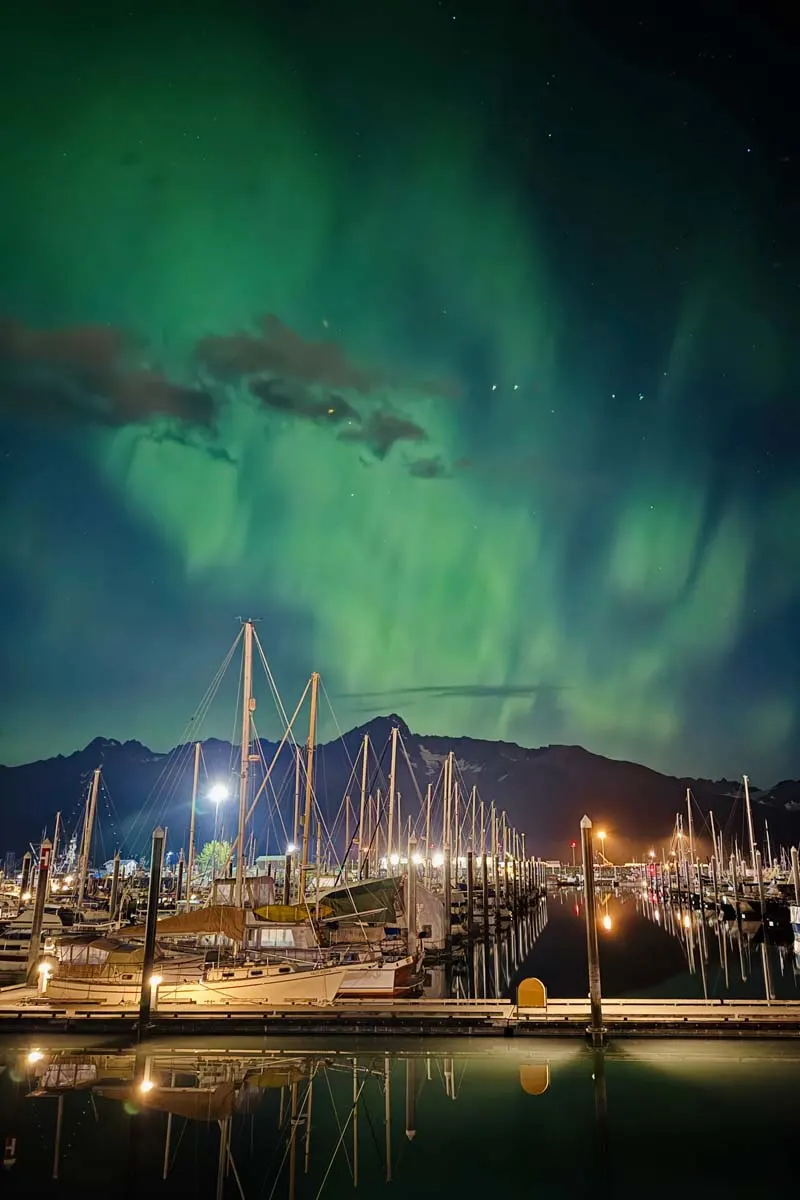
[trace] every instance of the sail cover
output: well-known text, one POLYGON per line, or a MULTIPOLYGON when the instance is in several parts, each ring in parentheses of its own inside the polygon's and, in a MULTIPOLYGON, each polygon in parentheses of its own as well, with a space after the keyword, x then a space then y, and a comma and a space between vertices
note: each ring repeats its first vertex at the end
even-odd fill
MULTIPOLYGON (((245 930, 245 910, 225 905, 214 905, 208 907, 160 919, 156 926, 156 937, 177 937, 193 934, 221 934, 236 942, 243 942, 245 930)), ((123 930, 127 937, 144 937, 146 927, 143 925, 123 930)))

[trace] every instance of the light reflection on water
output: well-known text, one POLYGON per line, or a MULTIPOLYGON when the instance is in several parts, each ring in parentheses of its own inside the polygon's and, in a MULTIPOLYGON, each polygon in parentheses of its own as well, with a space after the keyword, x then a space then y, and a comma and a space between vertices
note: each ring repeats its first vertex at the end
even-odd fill
MULTIPOLYGON (((765 956, 772 993, 776 999, 800 999, 800 956, 796 954, 791 934, 769 929, 765 946, 760 922, 718 922, 714 916, 657 902, 642 888, 603 891, 598 898, 599 942, 603 994, 609 997, 684 999, 713 998, 754 999, 766 997, 765 956), (610 929, 602 920, 607 915, 610 929)), ((532 974, 542 979, 552 997, 586 996, 587 988, 585 917, 582 893, 565 888, 547 901, 547 921, 542 921, 528 951, 507 977, 500 976, 502 994, 510 995, 523 977, 532 974)))
POLYGON ((365 1038, 330 1042, 211 1040, 178 1049, 153 1041, 138 1051, 60 1043, 4 1047, 0 1080, 0 1130, 16 1139, 16 1163, 6 1168, 2 1195, 84 1197, 96 1189, 106 1195, 193 1195, 204 1198, 337 1197, 358 1193, 371 1197, 518 1196, 567 1189, 569 1196, 760 1196, 794 1176, 795 1102, 800 1075, 800 1047, 792 1043, 626 1042, 596 1055, 579 1040, 556 1041, 485 1039, 379 1041, 365 1038))

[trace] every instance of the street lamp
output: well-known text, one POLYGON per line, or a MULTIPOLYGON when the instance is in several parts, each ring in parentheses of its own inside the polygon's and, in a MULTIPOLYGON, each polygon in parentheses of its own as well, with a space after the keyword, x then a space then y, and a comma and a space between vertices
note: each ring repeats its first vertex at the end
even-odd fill
POLYGON ((229 789, 226 784, 216 783, 209 789, 208 797, 214 804, 218 805, 229 797, 229 789))

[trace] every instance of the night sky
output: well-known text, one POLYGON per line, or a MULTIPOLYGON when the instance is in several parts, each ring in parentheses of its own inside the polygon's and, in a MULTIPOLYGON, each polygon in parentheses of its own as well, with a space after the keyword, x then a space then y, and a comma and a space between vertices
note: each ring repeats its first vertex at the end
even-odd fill
MULTIPOLYGON (((755 17, 730 22, 721 3, 620 6, 574 3, 294 0, 289 3, 31 3, 0 16, 0 377, 2 465, 0 484, 0 761, 12 763, 72 750, 100 734, 168 749, 180 736, 236 634, 236 617, 252 615, 289 709, 314 668, 321 672, 342 728, 396 710, 419 732, 508 739, 532 746, 564 741, 680 774, 751 774, 763 785, 799 771, 800 680, 799 158, 791 30, 755 17)), ((203 732, 230 737, 233 712, 224 704, 203 732)), ((264 705, 258 729, 274 736, 278 724, 264 705)))

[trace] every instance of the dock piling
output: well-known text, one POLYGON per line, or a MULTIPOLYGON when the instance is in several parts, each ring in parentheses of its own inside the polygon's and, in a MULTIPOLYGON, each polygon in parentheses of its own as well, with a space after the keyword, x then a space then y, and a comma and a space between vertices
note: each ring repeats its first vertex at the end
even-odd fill
POLYGON ((38 877, 27 964, 28 982, 34 982, 33 978, 41 950, 41 935, 48 884, 52 843, 46 838, 41 844, 38 877))
POLYGON ((161 879, 161 871, 165 842, 165 832, 160 826, 153 831, 152 842, 148 902, 145 931, 145 941, 140 996, 138 1030, 139 1039, 143 1035, 151 1014, 153 988, 151 980, 155 957, 156 926, 161 879))
POLYGON ((594 1048, 601 1048, 604 1040, 604 1033, 602 1011, 601 986, 594 877, 592 821, 586 814, 580 821, 583 872, 584 876, 584 890, 591 1021, 587 1032, 594 1048))
POLYGON ((473 851, 471 848, 467 853, 467 936, 471 938, 474 933, 474 856, 473 851))

